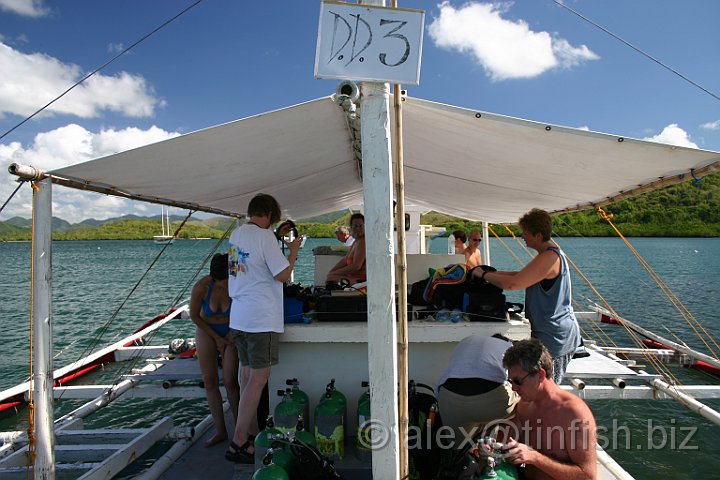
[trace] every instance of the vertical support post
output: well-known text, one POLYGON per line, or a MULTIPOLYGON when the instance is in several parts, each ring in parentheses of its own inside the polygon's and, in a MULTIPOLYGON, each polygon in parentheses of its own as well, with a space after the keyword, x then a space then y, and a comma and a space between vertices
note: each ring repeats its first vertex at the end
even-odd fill
POLYGON ((397 340, 395 314, 395 283, 394 274, 392 184, 389 103, 389 85, 381 83, 363 83, 361 101, 362 170, 363 176, 366 231, 366 264, 368 287, 368 363, 371 392, 371 409, 376 428, 372 431, 373 438, 372 467, 373 478, 400 478, 397 404, 398 400, 397 340))
MULTIPOLYGON (((402 108, 402 92, 400 84, 393 84, 394 96, 395 130, 394 147, 395 153, 395 176, 396 218, 398 251, 395 258, 397 263, 396 267, 398 288, 398 346, 399 354, 398 358, 399 392, 398 406, 399 412, 398 434, 400 441, 400 478, 407 478, 409 474, 408 437, 409 420, 408 405, 408 388, 409 378, 408 357, 409 353, 408 338, 407 270, 404 197, 404 162, 402 108)), ((397 8, 396 1, 393 0, 393 7, 397 8)))
POLYGON ((51 480, 55 478, 54 454, 53 407, 53 356, 52 333, 52 261, 51 239, 52 231, 51 225, 52 213, 52 182, 49 177, 34 183, 33 204, 32 271, 32 293, 33 355, 36 366, 33 377, 33 389, 35 408, 35 417, 36 457, 34 463, 34 479, 39 480, 51 480))
POLYGON ((482 260, 485 265, 492 265, 490 256, 489 235, 489 226, 488 222, 482 222, 483 247, 482 260))

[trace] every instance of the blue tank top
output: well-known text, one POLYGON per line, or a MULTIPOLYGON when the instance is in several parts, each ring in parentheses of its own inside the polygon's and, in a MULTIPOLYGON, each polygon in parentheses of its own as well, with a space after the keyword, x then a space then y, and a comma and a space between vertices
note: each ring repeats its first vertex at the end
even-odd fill
POLYGON ((212 316, 223 315, 228 316, 230 312, 230 305, 226 310, 222 311, 215 311, 211 309, 210 304, 210 300, 212 292, 214 285, 214 280, 211 278, 206 297, 203 299, 201 307, 202 311, 205 316, 212 316))
POLYGON ((561 258, 561 269, 560 274, 549 290, 544 290, 539 282, 527 288, 525 292, 525 308, 526 314, 531 324, 531 335, 541 340, 554 358, 573 353, 580 344, 580 336, 578 324, 573 311, 571 303, 572 295, 570 274, 567 261, 563 252, 558 247, 549 247, 561 258))

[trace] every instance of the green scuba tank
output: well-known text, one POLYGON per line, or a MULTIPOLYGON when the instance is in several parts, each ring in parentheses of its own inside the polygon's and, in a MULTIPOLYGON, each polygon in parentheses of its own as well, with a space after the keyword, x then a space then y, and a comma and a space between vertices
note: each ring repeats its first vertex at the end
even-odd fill
POLYGON ((274 427, 273 415, 268 415, 266 422, 266 427, 256 435, 255 442, 255 454, 254 452, 255 466, 256 470, 260 469, 263 464, 263 459, 269 448, 271 448, 273 437, 282 437, 282 432, 274 427))
POLYGON ((310 429, 310 411, 309 399, 308 395, 299 388, 299 381, 295 378, 285 380, 287 385, 292 387, 291 396, 294 401, 302 406, 303 410, 303 414, 304 424, 306 429, 310 429))
POLYGON ((479 478, 479 480, 519 480, 519 474, 516 466, 507 462, 503 462, 493 468, 493 469, 487 466, 483 469, 482 474, 479 478), (492 472, 496 473, 493 476, 492 472))
POLYGON ((289 476, 286 470, 280 466, 274 463, 274 451, 270 449, 264 457, 262 466, 252 475, 252 480, 289 480, 289 476))
POLYGON ((343 406, 338 399, 334 398, 329 387, 324 396, 315 408, 315 437, 318 451, 323 455, 333 460, 341 459, 344 455, 344 427, 343 406))
POLYGON ((331 389, 332 397, 336 399, 346 408, 347 403, 347 399, 345 395, 338 390, 335 386, 335 380, 333 377, 328 385, 327 384, 326 390, 331 389))
POLYGON ((363 380, 361 383, 361 387, 367 389, 359 396, 357 404, 359 409, 360 405, 366 401, 370 400, 370 396, 369 381, 367 381, 363 380))
MULTIPOLYGON (((335 380, 333 377, 326 387, 326 392, 330 392, 333 399, 337 400, 343 407, 343 425, 347 424, 347 397, 343 393, 336 389, 335 384, 335 380)), ((322 402, 324 397, 321 397, 322 402)))
POLYGON ((295 431, 298 415, 302 415, 302 406, 293 400, 290 394, 292 389, 288 388, 284 391, 282 390, 278 390, 277 395, 283 397, 281 402, 276 406, 274 412, 275 428, 279 430, 283 434, 295 431))
MULTIPOLYGON (((370 394, 369 389, 361 395, 358 401, 357 414, 357 423, 356 450, 358 459, 365 462, 369 462, 372 457, 372 451, 371 426, 370 422, 371 416, 371 411, 370 394)), ((369 387, 369 382, 363 380, 362 387, 369 387)))
POLYGON ((488 436, 481 439, 479 444, 484 444, 488 455, 485 459, 487 464, 482 470, 482 475, 477 478, 484 480, 494 479, 495 480, 516 480, 520 477, 516 466, 502 460, 503 456, 503 444, 498 442, 495 438, 488 436))
POLYGON ((299 441, 303 443, 308 444, 314 447, 317 447, 315 438, 313 434, 306 430, 304 423, 304 419, 302 415, 300 415, 296 425, 295 438, 299 441))
POLYGON ((272 454, 273 463, 278 466, 282 468, 286 472, 291 472, 295 467, 297 459, 289 450, 290 446, 286 445, 281 448, 275 448, 271 450, 272 454))

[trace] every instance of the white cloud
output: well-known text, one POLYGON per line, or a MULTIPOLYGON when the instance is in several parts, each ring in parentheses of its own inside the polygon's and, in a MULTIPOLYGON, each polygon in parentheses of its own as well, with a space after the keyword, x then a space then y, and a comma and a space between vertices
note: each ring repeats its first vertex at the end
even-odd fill
POLYGON ((655 136, 643 138, 643 140, 667 144, 684 147, 694 148, 698 148, 697 144, 691 141, 688 133, 676 124, 670 124, 663 129, 662 132, 655 136))
POLYGON ((526 22, 506 20, 502 16, 512 4, 508 3, 468 3, 456 9, 446 1, 439 5, 440 14, 428 27, 429 35, 439 47, 471 54, 476 62, 483 66, 488 76, 495 81, 517 78, 532 78, 554 68, 570 68, 588 60, 596 60, 600 58, 586 46, 574 47, 565 39, 554 36, 547 32, 533 32, 526 22))
POLYGON ((111 53, 119 53, 125 49, 124 45, 121 43, 109 43, 107 47, 107 51, 111 53))
MULTIPOLYGON (((79 66, 64 63, 57 59, 41 53, 27 54, 14 49, 6 44, 0 43, 0 95, 0 116, 7 113, 22 116, 28 116, 53 99, 88 73, 82 72, 79 66)), ((108 76, 97 73, 45 110, 44 115, 53 114, 68 114, 86 118, 98 117, 105 109, 132 117, 147 117, 153 115, 155 108, 165 103, 155 97, 153 89, 142 76, 121 72, 113 76, 108 76)))
POLYGON ((700 128, 708 130, 720 130, 720 120, 715 120, 717 121, 710 122, 700 125, 700 128))
MULTIPOLYGON (((7 172, 8 165, 15 163, 34 166, 44 170, 50 170, 100 157, 178 136, 178 132, 169 132, 154 126, 146 130, 131 127, 120 130, 108 129, 95 134, 76 124, 70 124, 54 130, 38 134, 31 145, 24 147, 19 141, 0 145, 0 172, 7 172)), ((53 215, 74 223, 90 218, 102 219, 133 213, 140 215, 148 215, 148 210, 145 205, 116 197, 89 193, 57 186, 53 191, 53 215)), ((31 193, 28 186, 24 186, 3 210, 1 220, 6 220, 14 216, 31 217, 31 193)), ((4 179, 0 183, 0 198, 4 202, 16 187, 16 183, 4 179)))
POLYGON ((16 14, 35 18, 47 15, 49 13, 49 9, 44 4, 44 0, 0 0, 0 10, 1 10, 16 14))

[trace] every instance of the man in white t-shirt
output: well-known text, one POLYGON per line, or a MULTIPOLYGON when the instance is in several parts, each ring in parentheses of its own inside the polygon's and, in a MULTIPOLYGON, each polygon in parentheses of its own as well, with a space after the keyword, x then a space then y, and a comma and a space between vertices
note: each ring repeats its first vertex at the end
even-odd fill
POLYGON ((280 207, 272 196, 265 194, 257 194, 248 205, 249 222, 235 229, 229 238, 229 269, 228 292, 232 300, 230 315, 230 328, 236 345, 241 367, 240 397, 237 422, 234 435, 225 456, 230 461, 250 464, 254 462, 254 435, 258 433, 256 414, 262 391, 270 375, 271 366, 278 363, 278 335, 284 331, 283 302, 283 283, 289 279, 297 257, 302 235, 289 242, 284 241, 289 248, 289 257, 285 258, 270 227, 280 220, 280 207))
POLYGON ((338 226, 335 233, 337 240, 341 242, 345 246, 349 247, 355 242, 355 238, 351 236, 347 227, 343 226, 338 226))
POLYGON ((436 388, 439 408, 443 423, 452 430, 453 436, 451 444, 453 448, 463 448, 472 437, 483 432, 486 425, 491 422, 508 420, 512 418, 519 398, 508 382, 507 372, 503 364, 503 354, 513 343, 499 335, 491 336, 470 335, 462 340, 453 351, 447 367, 436 388))

